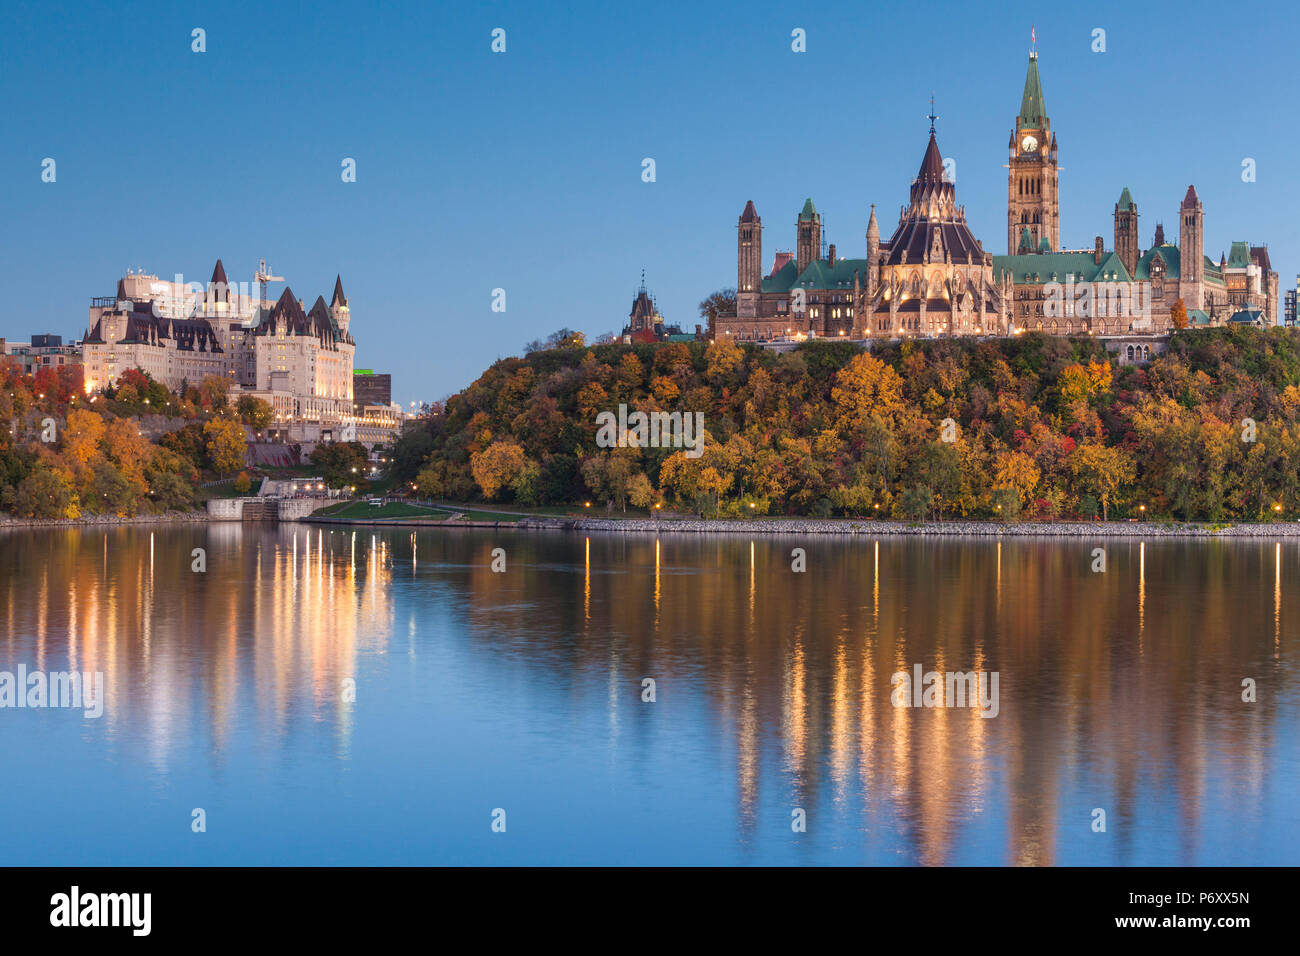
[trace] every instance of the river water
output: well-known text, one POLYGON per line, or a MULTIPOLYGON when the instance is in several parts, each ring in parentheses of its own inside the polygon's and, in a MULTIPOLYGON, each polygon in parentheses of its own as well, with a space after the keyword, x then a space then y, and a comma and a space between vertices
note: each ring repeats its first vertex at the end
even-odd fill
POLYGON ((1300 844, 1299 541, 964 539, 607 535, 292 525, 201 525, 0 532, 0 672, 103 674, 102 707, 0 707, 0 864, 82 864, 1295 864, 1300 844), (983 675, 984 696, 957 704, 945 678, 947 672, 983 675), (934 671, 942 694, 925 707, 925 674, 934 671))

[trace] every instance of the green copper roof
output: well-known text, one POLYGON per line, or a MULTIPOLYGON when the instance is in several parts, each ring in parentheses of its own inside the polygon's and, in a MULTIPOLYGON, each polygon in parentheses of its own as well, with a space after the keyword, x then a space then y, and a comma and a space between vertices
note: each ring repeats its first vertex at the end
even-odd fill
POLYGON ((818 218, 817 212, 811 198, 807 198, 799 216, 799 221, 806 221, 818 218))
POLYGON ((796 274, 796 264, 793 260, 786 263, 775 275, 763 278, 761 286, 763 292, 786 292, 794 288, 817 290, 852 290, 855 272, 859 273, 859 283, 865 283, 867 272, 867 259, 837 259, 833 266, 828 260, 820 259, 810 263, 801 274, 796 274))
POLYGON ((1038 252, 1043 253, 1049 253, 1052 251, 1050 242, 1047 236, 1043 236, 1040 240, 1038 252))
POLYGON ((1023 129, 1029 128, 1046 129, 1049 125, 1044 103, 1041 83, 1036 56, 1031 54, 1029 61, 1021 107, 1017 120, 1018 128, 1023 129))
POLYGON ((1097 268, 1093 281, 1100 282, 1131 282, 1132 278, 1118 254, 1111 251, 1097 268))
POLYGON ((1010 273, 1014 284, 1043 284, 1056 281, 1064 284, 1071 274, 1076 282, 1093 281, 1098 269, 1092 253, 1081 252, 1077 253, 1039 253, 1035 254, 992 257, 995 277, 1010 273))
POLYGON ((864 281, 867 271, 867 259, 837 259, 833 267, 828 260, 820 259, 810 263, 794 283, 795 287, 818 290, 827 289, 852 289, 855 270, 862 278, 858 281, 864 281))
POLYGON ((772 275, 761 279, 761 292, 784 292, 789 291, 797 277, 797 267, 795 262, 792 258, 782 268, 772 275))
POLYGON ((1251 262, 1248 243, 1244 242, 1233 242, 1228 256, 1226 266, 1234 268, 1244 268, 1249 266, 1251 262))
POLYGON ((1175 245, 1167 244, 1149 250, 1140 258, 1134 270, 1133 278, 1137 280, 1149 280, 1151 276, 1150 269, 1152 260, 1157 256, 1165 263, 1165 278, 1176 279, 1180 277, 1181 267, 1180 249, 1175 245))
POLYGON ((1022 254, 1034 252, 1033 247, 1032 238, 1028 229, 1027 225, 1022 231, 1017 251, 1022 254))
POLYGON ((1187 310, 1189 325, 1195 326, 1198 325, 1210 325, 1212 320, 1208 314, 1202 310, 1187 310))
POLYGON ((1119 211, 1126 211, 1132 209, 1134 203, 1128 187, 1126 185, 1123 189, 1117 205, 1119 211))

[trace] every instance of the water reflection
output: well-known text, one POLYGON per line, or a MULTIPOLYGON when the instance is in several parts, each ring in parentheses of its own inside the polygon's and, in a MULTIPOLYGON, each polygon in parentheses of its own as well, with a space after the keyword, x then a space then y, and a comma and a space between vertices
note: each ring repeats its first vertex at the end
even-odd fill
MULTIPOLYGON (((585 787, 591 753, 602 754, 610 792, 619 793, 636 766, 653 764, 680 794, 713 807, 722 795, 727 823, 672 847, 671 859, 835 860, 916 863, 1212 863, 1296 845, 1297 821, 1277 800, 1297 784, 1296 750, 1278 730, 1295 719, 1293 568, 1277 542, 1110 541, 1105 573, 1091 571, 1093 542, 772 539, 629 536, 569 537, 462 532, 214 525, 186 529, 14 532, 0 538, 5 664, 104 672, 110 693, 99 748, 126 740, 126 760, 167 775, 198 759, 219 767, 249 748, 292 756, 326 727, 336 762, 352 759, 355 724, 369 713, 344 700, 344 681, 426 684, 429 696, 387 702, 382 734, 453 737, 491 719, 522 736, 553 772, 558 792, 585 787), (998 671, 1002 703, 996 719, 982 719, 977 708, 894 708, 889 677, 919 664, 932 671, 998 671), (809 833, 789 830, 794 807, 808 811, 809 833), (1092 809, 1107 810, 1108 833, 1090 831, 1092 809), (790 570, 793 547, 807 549, 807 573, 790 570), (494 547, 507 548, 508 571, 491 571, 494 547), (190 570, 195 547, 207 549, 207 573, 190 570), (1241 701, 1245 677, 1261 688, 1256 704, 1241 701), (642 702, 645 677, 657 681, 658 701, 642 702), (452 701, 430 718, 428 699, 452 701)), ((637 804, 642 837, 673 826, 649 795, 605 797, 637 804)), ((489 759, 462 756, 437 768, 449 779, 474 778, 489 759)), ((396 754, 386 769, 395 781, 414 771, 396 754)))

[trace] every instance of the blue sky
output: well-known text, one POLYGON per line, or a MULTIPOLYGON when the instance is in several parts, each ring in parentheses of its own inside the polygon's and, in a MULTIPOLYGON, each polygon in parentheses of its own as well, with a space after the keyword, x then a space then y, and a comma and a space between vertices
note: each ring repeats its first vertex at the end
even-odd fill
POLYGON ((841 256, 862 256, 869 205, 876 202, 887 238, 925 148, 930 90, 936 95, 940 149, 957 162, 957 196, 987 250, 1005 253, 1006 145, 1023 86, 1031 24, 1036 26, 1046 106, 1061 142, 1062 241, 1088 247, 1100 232, 1111 246, 1113 203, 1127 184, 1138 203, 1143 248, 1160 220, 1175 242, 1178 202, 1193 182, 1206 208, 1207 253, 1216 258, 1236 238, 1267 244, 1285 290, 1299 267, 1295 42, 1300 16, 1287 4, 1142 3, 1083 5, 825 2, 813 4, 405 3, 191 3, 91 5, 6 3, 0 50, 3 117, 0 280, 8 295, 0 336, 22 339, 42 330, 80 337, 91 296, 108 294, 127 267, 206 281, 219 255, 233 281, 250 281, 260 256, 309 304, 341 271, 352 309, 358 366, 393 372, 396 400, 438 399, 468 384, 491 362, 564 325, 593 334, 622 328, 643 269, 667 319, 693 330, 702 297, 735 283, 735 220, 749 198, 763 217, 765 266, 777 248, 793 248, 795 216, 811 195, 841 256), (206 29, 207 53, 191 52, 192 28, 206 29), (494 27, 506 29, 507 53, 490 52, 494 27), (793 28, 807 30, 807 53, 791 52, 793 28), (41 183, 43 158, 57 160, 57 182, 41 183), (340 181, 343 158, 356 159, 357 182, 340 181), (492 289, 506 288, 506 313, 491 311, 492 289), (644 157, 655 159, 657 182, 641 182, 644 157), (1106 53, 1092 53, 1093 29, 1106 29, 1106 53), (1255 159, 1258 180, 1243 183, 1241 161, 1255 159))

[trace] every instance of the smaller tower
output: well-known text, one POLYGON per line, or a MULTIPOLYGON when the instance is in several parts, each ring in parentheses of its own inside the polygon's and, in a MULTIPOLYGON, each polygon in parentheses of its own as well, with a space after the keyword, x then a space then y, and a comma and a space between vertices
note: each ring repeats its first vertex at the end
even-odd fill
POLYGON ((866 237, 867 247, 867 261, 866 296, 869 301, 874 295, 879 283, 880 267, 880 234, 874 204, 872 204, 866 237))
POLYGON ((1115 206, 1114 215, 1114 249, 1131 276, 1135 269, 1138 258, 1138 210, 1127 186, 1125 186, 1115 206))
POLYGON ((346 337, 350 320, 350 313, 348 303, 341 284, 341 276, 336 275, 336 282, 329 310, 331 315, 341 334, 346 337))
POLYGON ((761 291, 762 237, 762 224, 751 199, 746 205, 738 221, 738 271, 737 294, 761 291))
POLYGON ((821 219, 812 201, 809 197, 805 203, 797 221, 797 273, 801 275, 808 265, 820 257, 821 247, 821 219))
POLYGON ((217 259, 213 273, 204 295, 204 314, 210 316, 220 313, 228 313, 230 309, 230 292, 229 285, 222 261, 217 259))
POLYGON ((1180 208, 1180 265, 1179 294, 1188 310, 1202 309, 1204 305, 1204 221, 1203 207, 1194 186, 1190 185, 1180 208))

